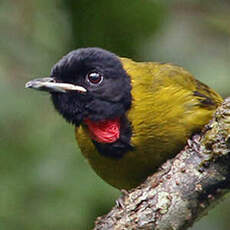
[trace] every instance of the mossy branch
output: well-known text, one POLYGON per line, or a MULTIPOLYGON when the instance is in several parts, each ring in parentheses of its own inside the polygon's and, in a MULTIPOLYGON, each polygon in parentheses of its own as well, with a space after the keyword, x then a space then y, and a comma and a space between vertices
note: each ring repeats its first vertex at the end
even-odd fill
POLYGON ((208 125, 206 125, 200 134, 194 136, 188 140, 187 145, 176 157, 168 161, 161 167, 157 173, 150 177, 140 186, 127 192, 124 190, 122 195, 117 201, 115 207, 106 215, 97 219, 94 230, 123 229, 136 229, 185 230, 201 217, 222 197, 227 193, 230 187, 230 98, 226 98, 224 102, 217 110, 213 118, 208 125))

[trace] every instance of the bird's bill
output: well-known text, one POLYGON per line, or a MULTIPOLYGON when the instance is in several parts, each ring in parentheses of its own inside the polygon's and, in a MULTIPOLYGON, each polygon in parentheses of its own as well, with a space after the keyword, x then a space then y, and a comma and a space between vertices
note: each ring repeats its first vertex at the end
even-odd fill
POLYGON ((86 93, 87 91, 84 87, 68 83, 59 83, 54 80, 54 78, 48 77, 44 78, 40 78, 36 79, 30 81, 25 84, 25 88, 30 88, 43 91, 51 92, 66 93, 70 91, 77 91, 82 93, 86 93))

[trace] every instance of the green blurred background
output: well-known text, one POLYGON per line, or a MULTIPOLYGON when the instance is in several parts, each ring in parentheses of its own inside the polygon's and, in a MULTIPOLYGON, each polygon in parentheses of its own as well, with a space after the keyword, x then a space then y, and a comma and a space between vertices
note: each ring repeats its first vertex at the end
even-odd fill
MULTIPOLYGON (((95 218, 106 213, 114 204, 115 199, 119 196, 120 192, 98 178, 81 155, 74 139, 73 127, 65 122, 54 110, 47 94, 24 89, 25 82, 33 78, 49 75, 51 67, 65 54, 71 50, 81 47, 96 46, 108 49, 122 56, 131 57, 136 60, 151 60, 176 63, 183 66, 201 80, 217 90, 223 96, 230 96, 230 4, 228 0, 189 0, 185 1, 173 0, 168 1, 140 0, 49 0, 32 1, 28 0, 0 0, 0 7, 0 230, 39 230, 43 229, 68 230, 92 229, 95 218)), ((212 230, 230 230, 230 199, 226 198, 223 202, 193 226, 193 230, 203 229, 212 230)))

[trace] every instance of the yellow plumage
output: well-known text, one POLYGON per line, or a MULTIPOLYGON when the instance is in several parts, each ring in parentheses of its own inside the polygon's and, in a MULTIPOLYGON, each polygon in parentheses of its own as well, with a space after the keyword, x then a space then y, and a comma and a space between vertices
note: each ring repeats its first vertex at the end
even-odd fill
POLYGON ((149 175, 155 171, 165 161, 181 150, 186 143, 186 140, 194 133, 199 131, 211 118, 213 113, 218 105, 222 102, 222 98, 214 91, 207 86, 193 78, 193 76, 182 68, 174 65, 149 62, 150 63, 138 63, 126 58, 121 58, 122 65, 131 78, 132 92, 132 107, 126 114, 132 125, 132 132, 131 143, 134 147, 134 151, 127 152, 123 157, 118 159, 106 157, 98 153, 89 136, 88 129, 83 125, 76 129, 76 138, 82 152, 98 175, 102 177, 105 181, 118 188, 124 188, 128 189, 138 185, 149 175))

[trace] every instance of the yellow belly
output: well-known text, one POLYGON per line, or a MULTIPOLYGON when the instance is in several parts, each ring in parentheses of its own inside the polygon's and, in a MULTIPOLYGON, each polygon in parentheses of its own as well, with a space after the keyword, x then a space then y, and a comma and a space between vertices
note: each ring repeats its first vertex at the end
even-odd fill
MULTIPOLYGON (((133 131, 133 135, 131 139, 131 145, 134 146, 134 150, 128 152, 121 158, 117 158, 107 157, 100 154, 95 147, 89 136, 87 128, 82 126, 76 129, 76 138, 83 155, 85 156, 89 163, 98 175, 107 182, 117 188, 129 189, 138 185, 149 175, 153 173, 166 160, 180 151, 185 144, 187 139, 194 131, 198 131, 201 127, 193 129, 186 130, 186 127, 182 123, 179 127, 175 119, 161 124, 160 127, 152 125, 151 127, 140 126, 140 127, 134 125, 133 131)), ((206 116, 206 120, 201 120, 202 125, 208 122, 211 118, 211 112, 210 115, 206 116)), ((144 120, 142 124, 145 124, 144 120)), ((187 127, 189 129, 189 123, 187 127)))

